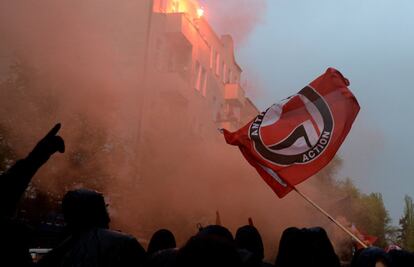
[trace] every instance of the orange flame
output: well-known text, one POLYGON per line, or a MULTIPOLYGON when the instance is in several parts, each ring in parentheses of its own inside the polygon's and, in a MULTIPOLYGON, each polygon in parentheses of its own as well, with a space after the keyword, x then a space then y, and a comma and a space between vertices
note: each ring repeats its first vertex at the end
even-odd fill
POLYGON ((200 6, 197 10, 197 14, 198 18, 201 18, 204 14, 204 9, 201 7, 200 6))

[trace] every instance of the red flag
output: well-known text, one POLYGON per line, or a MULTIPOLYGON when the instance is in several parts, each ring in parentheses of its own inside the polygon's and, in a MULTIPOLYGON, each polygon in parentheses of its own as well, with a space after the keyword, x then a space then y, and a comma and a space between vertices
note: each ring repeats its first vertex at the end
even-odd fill
POLYGON ((334 156, 347 135, 360 109, 357 100, 348 88, 349 81, 338 71, 330 67, 326 72, 296 94, 272 106, 260 114, 245 126, 233 133, 223 129, 223 133, 227 143, 238 146, 244 156, 279 197, 283 197, 292 190, 294 186, 302 182, 326 166, 334 156))
MULTIPOLYGON (((358 230, 354 224, 352 224, 350 231, 355 235, 368 246, 372 246, 378 239, 378 237, 365 234, 358 230)), ((357 250, 364 248, 357 242, 355 242, 355 246, 357 250)))

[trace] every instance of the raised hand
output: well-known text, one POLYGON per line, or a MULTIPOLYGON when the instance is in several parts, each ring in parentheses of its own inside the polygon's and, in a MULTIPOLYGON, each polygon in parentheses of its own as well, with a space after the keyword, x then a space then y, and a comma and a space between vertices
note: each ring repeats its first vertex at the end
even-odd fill
POLYGON ((52 128, 46 136, 39 141, 30 154, 30 157, 37 159, 43 162, 47 161, 50 157, 52 155, 57 152, 64 153, 65 149, 65 144, 63 138, 57 134, 61 127, 61 126, 60 122, 52 128))

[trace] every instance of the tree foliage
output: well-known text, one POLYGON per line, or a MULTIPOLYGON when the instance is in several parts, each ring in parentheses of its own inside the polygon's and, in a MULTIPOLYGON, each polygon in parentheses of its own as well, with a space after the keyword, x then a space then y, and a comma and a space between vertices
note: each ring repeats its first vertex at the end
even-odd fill
POLYGON ((46 131, 57 122, 63 122, 64 132, 63 136, 68 145, 66 152, 51 164, 46 164, 35 176, 27 191, 20 207, 31 218, 46 212, 56 204, 66 191, 75 187, 85 187, 97 190, 103 191, 103 179, 109 179, 110 174, 104 172, 100 167, 108 161, 109 153, 107 148, 108 138, 106 129, 93 122, 87 115, 80 112, 61 111, 62 97, 57 96, 59 91, 54 89, 54 84, 49 77, 45 77, 27 62, 20 59, 15 59, 4 76, 0 78, 0 174, 12 165, 16 159, 23 158, 35 144, 37 137, 42 137, 46 131))
POLYGON ((409 196, 406 195, 404 199, 404 211, 403 215, 400 219, 399 221, 400 227, 400 235, 399 237, 400 243, 403 247, 405 249, 412 251, 414 251, 414 206, 413 199, 409 196))
POLYGON ((8 134, 8 133, 0 124, 0 174, 7 170, 15 160, 15 154, 11 145, 8 140, 9 139, 8 134))
POLYGON ((365 234, 378 237, 378 239, 375 244, 376 246, 385 247, 387 244, 386 240, 388 235, 391 230, 390 225, 391 220, 387 211, 384 205, 381 193, 374 193, 366 194, 361 192, 354 184, 351 179, 347 178, 346 180, 338 185, 339 188, 342 193, 347 196, 346 212, 345 216, 361 230, 365 234))

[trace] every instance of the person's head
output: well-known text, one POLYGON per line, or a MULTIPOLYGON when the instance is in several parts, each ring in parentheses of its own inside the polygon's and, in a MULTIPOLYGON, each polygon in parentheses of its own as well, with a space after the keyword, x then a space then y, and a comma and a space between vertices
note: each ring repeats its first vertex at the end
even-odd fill
POLYGON ((388 267, 392 266, 390 258, 384 250, 376 247, 370 247, 360 251, 360 252, 355 255, 353 261, 352 259, 351 267, 388 267))
POLYGON ((306 229, 302 229, 306 235, 308 249, 310 252, 310 260, 314 266, 327 266, 336 267, 334 266, 340 267, 340 262, 338 257, 336 254, 331 242, 330 241, 326 232, 323 228, 319 227, 313 227, 306 229))
POLYGON ((292 227, 286 229, 283 233, 280 241, 278 254, 276 260, 275 266, 280 267, 287 267, 306 266, 310 267, 317 266, 328 266, 332 267, 341 266, 338 258, 334 251, 333 247, 324 229, 319 227, 298 229, 299 228, 292 227))
POLYGON ((226 267, 230 266, 235 267, 242 266, 242 262, 239 254, 234 244, 227 239, 214 234, 212 235, 201 235, 197 234, 188 241, 185 246, 180 249, 177 256, 177 266, 184 267, 191 267, 195 266, 202 267, 226 267))
POLYGON ((264 249, 262 239, 259 232, 258 231, 254 226, 249 225, 245 225, 245 226, 239 228, 236 233, 235 239, 237 247, 241 249, 245 249, 252 253, 257 260, 262 260, 264 257, 264 249))
POLYGON ((68 191, 65 195, 62 202, 62 208, 65 220, 71 231, 76 232, 86 230, 97 227, 100 228, 108 228, 110 220, 106 207, 103 195, 95 191, 86 189, 78 189, 76 190, 68 191))
POLYGON ((153 234, 149 243, 147 251, 149 255, 150 254, 151 254, 161 250, 173 248, 177 247, 176 246, 176 241, 174 236, 172 232, 166 229, 160 229, 153 234))
POLYGON ((306 266, 306 258, 296 256, 305 249, 301 248, 304 246, 303 238, 303 234, 301 230, 295 227, 289 227, 283 231, 281 238, 279 242, 279 250, 276 259, 275 266, 280 267, 284 267, 306 266))
POLYGON ((197 236, 206 237, 211 237, 216 238, 223 239, 231 243, 235 242, 234 241, 232 233, 226 228, 222 226, 218 225, 208 225, 208 226, 201 228, 197 236))

